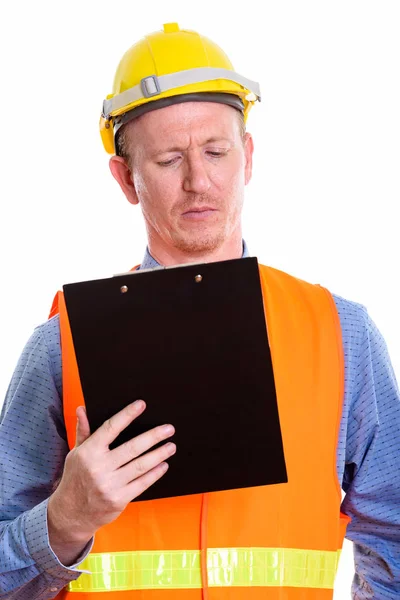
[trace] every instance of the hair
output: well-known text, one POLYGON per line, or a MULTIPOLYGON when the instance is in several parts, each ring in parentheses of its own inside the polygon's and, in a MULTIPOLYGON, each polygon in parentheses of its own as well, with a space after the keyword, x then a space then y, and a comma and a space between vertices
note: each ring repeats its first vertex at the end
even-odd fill
MULTIPOLYGON (((130 121, 119 129, 115 138, 115 146, 116 154, 124 159, 130 164, 131 157, 129 153, 129 145, 127 133, 128 125, 134 121, 130 121)), ((235 108, 237 114, 240 130, 240 135, 243 142, 246 131, 246 125, 244 120, 244 116, 243 112, 235 108)))

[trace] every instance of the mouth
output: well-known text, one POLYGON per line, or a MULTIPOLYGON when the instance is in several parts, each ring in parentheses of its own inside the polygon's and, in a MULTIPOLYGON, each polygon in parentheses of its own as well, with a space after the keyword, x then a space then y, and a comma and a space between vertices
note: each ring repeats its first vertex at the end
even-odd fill
POLYGON ((198 220, 206 219, 210 217, 215 213, 218 212, 216 208, 205 206, 203 207, 196 207, 184 212, 182 215, 185 219, 198 220))

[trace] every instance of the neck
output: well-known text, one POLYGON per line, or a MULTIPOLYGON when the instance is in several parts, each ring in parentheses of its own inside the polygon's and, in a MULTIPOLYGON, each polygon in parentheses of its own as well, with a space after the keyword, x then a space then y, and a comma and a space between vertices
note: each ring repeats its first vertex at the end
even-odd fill
POLYGON ((161 266, 168 266, 198 262, 208 263, 211 262, 217 262, 232 259, 241 258, 243 254, 243 244, 241 231, 236 235, 231 237, 227 240, 219 247, 214 250, 194 253, 187 253, 176 248, 154 244, 150 238, 148 240, 148 248, 151 255, 161 266))

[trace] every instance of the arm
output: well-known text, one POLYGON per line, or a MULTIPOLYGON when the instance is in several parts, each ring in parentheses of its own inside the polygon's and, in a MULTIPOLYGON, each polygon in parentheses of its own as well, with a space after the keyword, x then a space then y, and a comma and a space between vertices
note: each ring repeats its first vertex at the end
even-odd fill
POLYGON ((57 320, 55 333, 58 346, 51 351, 42 331, 38 331, 30 340, 20 360, 8 392, 0 426, 0 446, 2 450, 4 466, 0 482, 0 490, 2 495, 1 532, 3 543, 0 549, 0 598, 24 600, 41 600, 54 598, 62 587, 82 573, 73 566, 81 562, 90 549, 93 536, 98 529, 117 518, 130 502, 161 477, 169 467, 165 460, 175 452, 175 444, 169 443, 155 449, 153 447, 175 434, 172 425, 159 426, 147 431, 111 450, 110 445, 127 426, 145 410, 145 403, 139 400, 130 404, 109 419, 91 435, 85 411, 80 407, 76 446, 68 453, 65 430, 61 413, 60 368, 53 369, 53 362, 59 363, 59 334, 57 320), (51 360, 52 354, 58 356, 58 362, 51 360))
POLYGON ((363 307, 358 316, 362 326, 362 332, 357 343, 359 352, 354 356, 347 356, 347 385, 351 381, 352 392, 349 402, 346 438, 346 450, 343 489, 346 493, 341 510, 353 519, 347 529, 347 538, 354 542, 355 574, 352 589, 353 599, 358 600, 393 600, 400 596, 400 405, 398 387, 384 339, 363 307))
MULTIPOLYGON (((59 333, 58 318, 54 318, 36 330, 28 342, 20 358, 9 387, 2 411, 0 426, 0 451, 1 455, 0 488, 0 598, 10 600, 45 600, 55 597, 60 589, 83 572, 73 566, 67 567, 60 562, 49 544, 47 524, 47 504, 55 483, 61 475, 65 458, 68 451, 62 415, 61 386, 61 359, 59 355, 59 333)), ((90 549, 90 544, 76 561, 82 560, 90 549)))

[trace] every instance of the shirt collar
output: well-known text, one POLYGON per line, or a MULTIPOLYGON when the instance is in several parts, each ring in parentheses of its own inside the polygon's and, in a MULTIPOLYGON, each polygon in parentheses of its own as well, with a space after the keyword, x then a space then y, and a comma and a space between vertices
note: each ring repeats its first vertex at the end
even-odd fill
MULTIPOLYGON (((152 269, 159 268, 161 265, 153 258, 148 249, 148 247, 146 247, 146 249, 144 257, 139 268, 140 269, 152 269)), ((249 253, 247 245, 245 241, 244 240, 242 241, 243 245, 243 249, 242 258, 246 258, 249 257, 249 253)))

